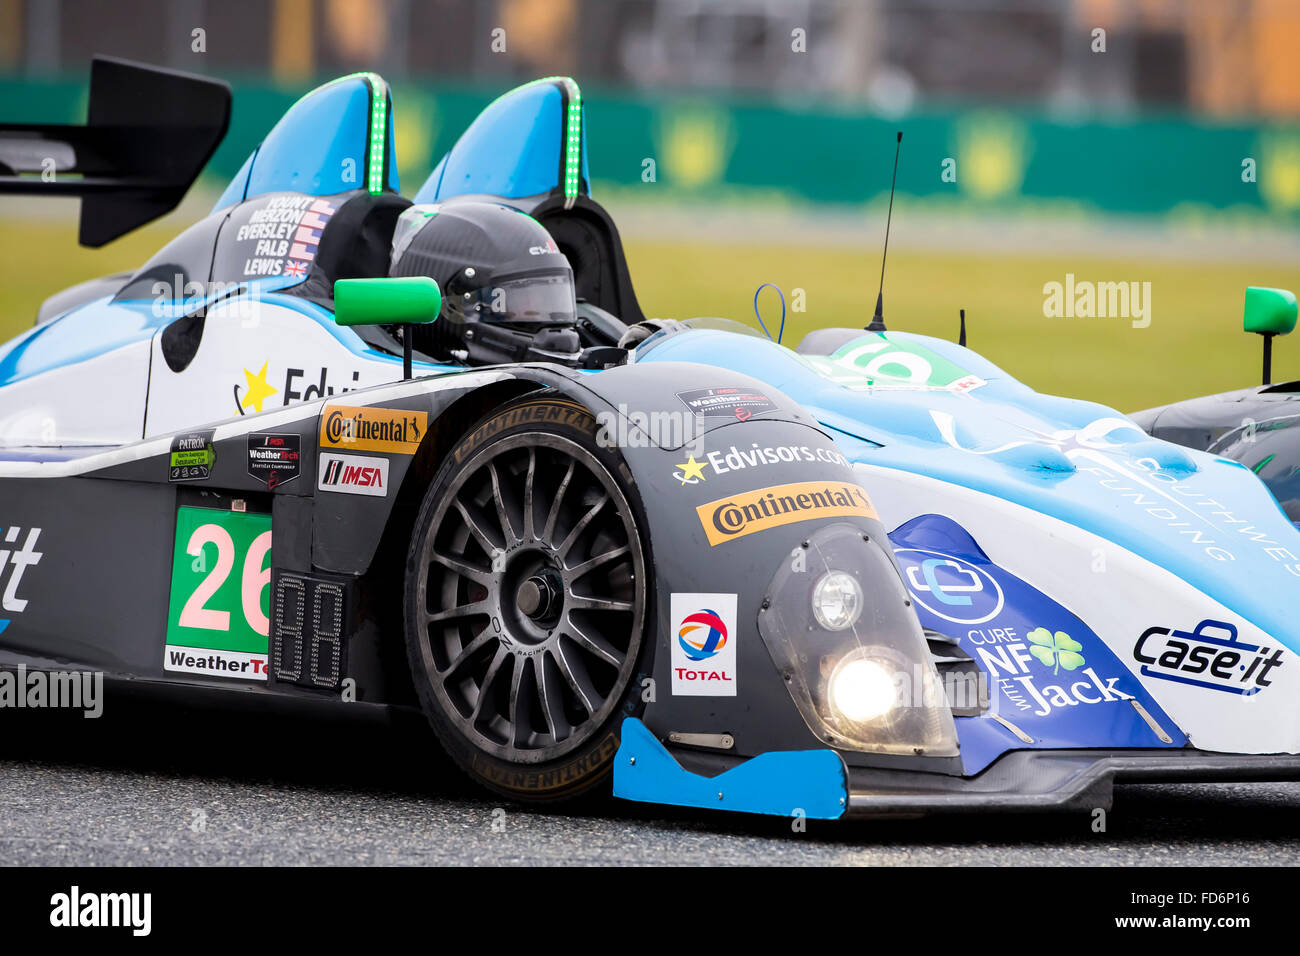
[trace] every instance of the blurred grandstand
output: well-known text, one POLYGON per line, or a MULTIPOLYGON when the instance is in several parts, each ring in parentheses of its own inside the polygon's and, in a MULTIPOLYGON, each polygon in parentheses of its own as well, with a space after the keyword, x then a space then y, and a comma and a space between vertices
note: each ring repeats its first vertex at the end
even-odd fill
MULTIPOLYGON (((89 57, 106 53, 222 77, 236 89, 229 137, 210 163, 205 185, 177 217, 199 214, 287 106, 315 82, 360 69, 377 70, 393 84, 402 191, 410 195, 468 122, 503 89, 540 75, 571 74, 582 84, 594 196, 611 209, 624 232, 641 297, 659 314, 723 313, 746 319, 753 287, 769 279, 809 289, 809 324, 853 324, 881 236, 895 130, 906 130, 894 217, 894 302, 917 330, 946 333, 959 305, 996 318, 982 327, 993 359, 1015 363, 1026 335, 1045 329, 1040 289, 1067 271, 1155 281, 1156 323, 1136 348, 1119 326, 1050 326, 1079 354, 1134 364, 1130 378, 1155 361, 1193 363, 1211 328, 1234 356, 1202 390, 1243 383, 1254 354, 1228 337, 1244 283, 1300 286, 1300 3, 1296 0, 268 0, 0 0, 0 101, 6 121, 81 122, 89 57)), ((0 338, 13 331, 11 315, 33 310, 36 291, 132 264, 165 228, 158 225, 107 250, 88 268, 77 253, 37 263, 23 259, 34 228, 48 229, 76 204, 0 201, 0 338)), ((1081 362, 1015 368, 1041 387, 1114 399, 1081 362)), ((1174 386, 1149 378, 1132 389, 1132 405, 1175 397, 1174 386)))

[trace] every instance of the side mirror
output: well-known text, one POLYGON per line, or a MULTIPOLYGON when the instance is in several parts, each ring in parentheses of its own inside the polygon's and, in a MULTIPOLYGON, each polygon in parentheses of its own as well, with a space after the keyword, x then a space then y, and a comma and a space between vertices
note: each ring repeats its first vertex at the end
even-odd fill
MULTIPOLYGON (((439 315, 442 300, 438 284, 430 277, 342 278, 334 283, 335 323, 342 326, 379 325, 399 324, 404 326, 433 323, 439 315)), ((412 374, 411 330, 404 328, 402 332, 404 377, 409 379, 412 374)))
POLYGON ((1271 379, 1272 340, 1274 336, 1288 334, 1294 330, 1297 323, 1297 298, 1290 290, 1261 287, 1247 287, 1245 295, 1243 314, 1243 326, 1245 331, 1262 335, 1264 340, 1263 385, 1269 385, 1271 379))

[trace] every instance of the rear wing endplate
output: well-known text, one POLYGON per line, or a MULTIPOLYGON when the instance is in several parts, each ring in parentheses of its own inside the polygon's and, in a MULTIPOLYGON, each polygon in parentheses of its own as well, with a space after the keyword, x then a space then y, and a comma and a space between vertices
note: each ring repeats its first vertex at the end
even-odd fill
POLYGON ((226 134, 230 118, 231 92, 226 82, 110 57, 96 56, 92 63, 88 115, 86 125, 0 124, 0 193, 82 198, 78 241, 84 246, 99 247, 175 208, 226 134))

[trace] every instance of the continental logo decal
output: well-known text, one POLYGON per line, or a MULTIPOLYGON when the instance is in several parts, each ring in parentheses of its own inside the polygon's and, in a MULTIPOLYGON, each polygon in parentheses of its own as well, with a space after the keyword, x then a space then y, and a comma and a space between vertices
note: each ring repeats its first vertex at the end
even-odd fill
POLYGON ((853 516, 879 518, 864 489, 857 485, 834 482, 800 482, 769 487, 713 501, 698 507, 696 512, 712 547, 756 532, 809 519, 853 516))
POLYGON ((359 451, 370 451, 414 455, 427 428, 428 413, 420 411, 408 411, 382 408, 327 405, 322 414, 319 443, 321 447, 333 447, 359 451))

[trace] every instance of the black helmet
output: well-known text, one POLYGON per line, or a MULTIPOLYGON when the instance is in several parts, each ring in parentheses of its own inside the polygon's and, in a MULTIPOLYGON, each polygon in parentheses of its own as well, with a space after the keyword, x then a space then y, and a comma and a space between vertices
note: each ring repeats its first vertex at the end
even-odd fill
POLYGON ((577 317, 572 268, 546 229, 531 217, 503 204, 465 200, 447 204, 410 206, 402 215, 394 232, 391 276, 431 276, 442 290, 443 304, 438 320, 425 328, 416 346, 441 358, 480 342, 493 343, 493 361, 511 361, 514 344, 525 350, 537 334, 555 328, 572 329, 577 317))

